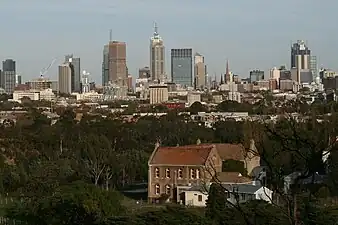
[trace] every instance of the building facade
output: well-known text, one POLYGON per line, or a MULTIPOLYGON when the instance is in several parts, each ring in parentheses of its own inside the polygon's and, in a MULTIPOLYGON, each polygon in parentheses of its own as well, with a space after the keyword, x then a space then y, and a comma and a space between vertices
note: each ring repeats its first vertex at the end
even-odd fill
POLYGON ((114 41, 110 41, 108 45, 108 61, 109 71, 108 82, 111 82, 116 84, 119 86, 127 86, 127 74, 128 76, 126 61, 126 43, 124 42, 114 41))
POLYGON ((148 67, 144 67, 139 69, 139 74, 138 78, 141 79, 149 79, 151 77, 150 72, 150 68, 148 67))
POLYGON ((258 70, 253 70, 251 71, 250 72, 250 76, 249 74, 250 82, 251 83, 257 82, 263 80, 264 80, 264 71, 258 70))
POLYGON ((310 58, 311 52, 310 50, 303 40, 299 40, 291 46, 291 68, 296 68, 300 70, 306 69, 310 69, 310 58))
POLYGON ((65 58, 65 63, 69 63, 72 65, 74 72, 74 73, 72 76, 72 92, 81 92, 81 71, 80 58, 75 58, 72 54, 70 55, 66 55, 65 58))
POLYGON ((194 57, 194 69, 195 87, 197 89, 204 89, 206 86, 206 66, 204 60, 204 56, 198 53, 196 53, 194 57))
POLYGON ((174 83, 182 85, 184 87, 193 87, 193 68, 192 64, 193 62, 192 49, 190 48, 186 48, 184 49, 171 49, 171 74, 172 80, 174 83))
POLYGON ((154 33, 150 40, 150 71, 151 79, 154 81, 158 81, 162 82, 166 79, 165 66, 165 47, 163 41, 158 32, 158 28, 156 24, 156 22, 154 28, 154 33))
POLYGON ((168 101, 168 86, 166 85, 152 85, 150 86, 149 86, 150 104, 159 104, 168 101))
POLYGON ((70 63, 65 63, 59 66, 58 82, 59 88, 58 87, 59 93, 67 94, 71 94, 72 92, 72 79, 73 69, 70 63))
POLYGON ((103 54, 102 71, 102 86, 106 86, 108 84, 109 78, 109 45, 105 45, 104 47, 103 54))
POLYGON ((8 94, 12 94, 16 85, 16 62, 12 59, 6 59, 2 64, 3 69, 1 74, 1 78, 0 80, 1 86, 8 94))

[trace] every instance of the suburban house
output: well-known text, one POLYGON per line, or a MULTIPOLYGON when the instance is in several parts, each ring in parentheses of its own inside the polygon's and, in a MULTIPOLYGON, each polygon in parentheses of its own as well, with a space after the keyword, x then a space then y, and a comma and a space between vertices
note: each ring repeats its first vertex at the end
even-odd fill
MULTIPOLYGON (((238 203, 242 203, 251 200, 263 200, 271 203, 272 199, 272 195, 273 191, 257 183, 253 182, 252 184, 221 184, 228 201, 234 204, 238 202, 238 203)), ((208 198, 208 190, 203 187, 196 187, 198 186, 185 190, 183 204, 189 206, 195 206, 206 207, 206 201, 208 198)))
MULTIPOLYGON (((223 174, 222 169, 222 165, 223 161, 230 159, 243 162, 246 170, 249 175, 258 167, 260 167, 260 157, 252 151, 246 150, 242 144, 199 144, 193 145, 170 147, 163 147, 156 143, 155 148, 148 161, 148 201, 155 203, 163 196, 167 196, 168 200, 182 204, 185 200, 183 193, 193 187, 206 187, 216 180, 229 181, 224 183, 250 183, 251 179, 242 177, 239 173, 228 172, 223 174)), ((255 149, 253 146, 249 149, 255 149)), ((255 146, 252 141, 251 145, 255 146)))

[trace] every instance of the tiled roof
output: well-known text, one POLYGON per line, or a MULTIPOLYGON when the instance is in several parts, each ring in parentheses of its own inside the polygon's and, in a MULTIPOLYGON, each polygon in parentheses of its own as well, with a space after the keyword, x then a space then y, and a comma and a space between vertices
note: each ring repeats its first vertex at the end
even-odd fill
POLYGON ((226 160, 231 159, 240 161, 245 159, 245 149, 243 145, 241 144, 215 144, 216 149, 218 152, 218 153, 223 161, 226 160))
POLYGON ((156 151, 152 159, 151 160, 150 164, 154 164, 175 165, 204 165, 210 153, 214 146, 214 145, 211 144, 207 145, 192 145, 172 147, 159 147, 156 151))
POLYGON ((233 184, 240 183, 248 183, 252 181, 250 178, 242 176, 241 175, 239 172, 220 172, 216 174, 216 175, 212 180, 212 182, 229 183, 235 183, 233 184))

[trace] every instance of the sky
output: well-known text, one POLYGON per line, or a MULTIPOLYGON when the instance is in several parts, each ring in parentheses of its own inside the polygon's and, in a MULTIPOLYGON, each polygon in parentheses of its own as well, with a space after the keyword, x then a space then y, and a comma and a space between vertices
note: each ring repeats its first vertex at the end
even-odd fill
POLYGON ((114 0, 0 0, 0 19, 1 23, 0 42, 0 59, 13 58, 17 63, 17 73, 21 75, 24 81, 38 77, 41 70, 56 58, 56 62, 45 76, 57 80, 58 64, 62 63, 66 54, 73 54, 81 59, 81 69, 90 72, 93 80, 101 85, 102 48, 109 40, 109 30, 112 29, 113 40, 123 41, 127 42, 127 65, 132 76, 137 77, 139 68, 149 65, 149 45, 153 30, 153 23, 157 22, 160 34, 164 41, 166 49, 166 72, 170 75, 170 48, 191 48, 205 57, 209 75, 225 73, 226 60, 229 59, 230 70, 244 78, 248 76, 250 69, 260 69, 266 71, 275 66, 285 65, 290 66, 290 49, 291 41, 302 39, 307 41, 313 55, 317 55, 318 65, 338 71, 337 59, 338 39, 338 31, 336 23, 338 16, 336 11, 338 4, 338 0, 285 0, 281 1, 271 0, 114 0))

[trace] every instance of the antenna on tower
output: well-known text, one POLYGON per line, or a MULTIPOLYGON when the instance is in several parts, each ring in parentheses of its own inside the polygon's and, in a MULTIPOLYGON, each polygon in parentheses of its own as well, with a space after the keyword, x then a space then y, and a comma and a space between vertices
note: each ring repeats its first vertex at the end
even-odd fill
POLYGON ((158 35, 158 27, 156 22, 154 22, 154 34, 157 35, 158 35))
POLYGON ((109 36, 110 43, 112 40, 112 29, 110 29, 109 36))

